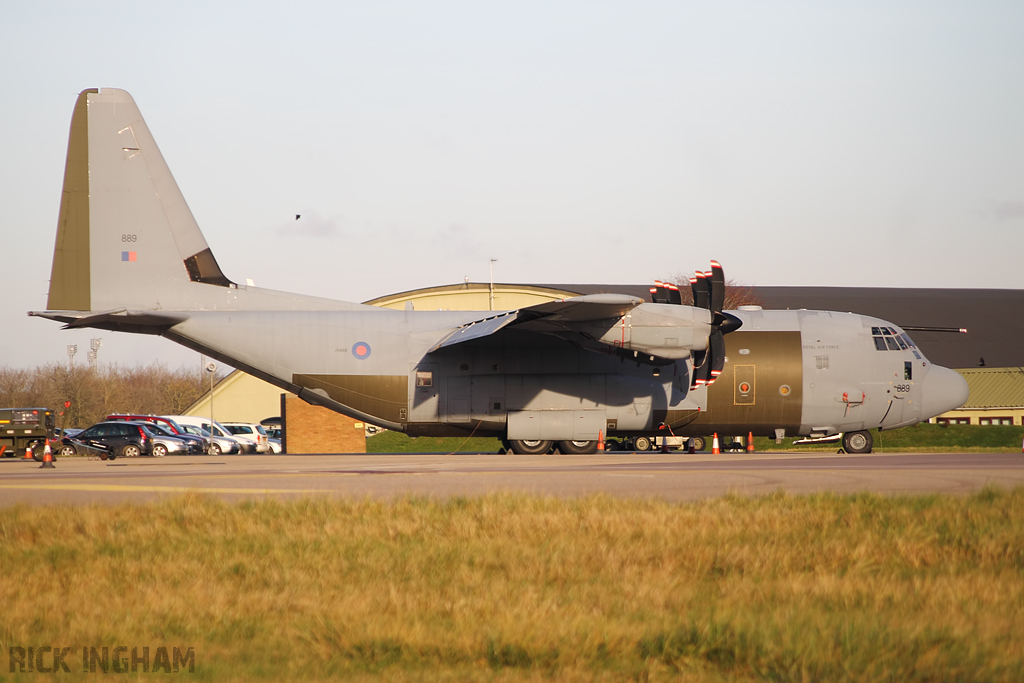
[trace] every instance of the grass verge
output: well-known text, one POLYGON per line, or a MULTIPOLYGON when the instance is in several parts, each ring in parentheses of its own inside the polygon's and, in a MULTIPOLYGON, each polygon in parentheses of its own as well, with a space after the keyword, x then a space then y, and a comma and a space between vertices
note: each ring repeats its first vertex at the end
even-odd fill
POLYGON ((595 497, 567 500, 505 495, 440 500, 412 498, 391 502, 325 500, 221 502, 194 494, 142 505, 0 508, 0 644, 4 653, 14 646, 62 645, 75 648, 69 678, 81 677, 81 647, 193 647, 196 680, 321 679, 466 680, 689 680, 1011 681, 1024 678, 1024 490, 987 490, 969 497, 792 496, 726 497, 686 505, 595 497))

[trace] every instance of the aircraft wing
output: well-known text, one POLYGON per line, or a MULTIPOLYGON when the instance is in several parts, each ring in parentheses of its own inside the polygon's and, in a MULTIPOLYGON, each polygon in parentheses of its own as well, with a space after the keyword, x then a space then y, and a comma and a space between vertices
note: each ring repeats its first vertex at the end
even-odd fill
POLYGON ((549 302, 507 312, 465 324, 451 332, 431 348, 430 352, 446 347, 487 336, 514 325, 537 331, 547 331, 552 328, 569 329, 576 323, 586 323, 620 318, 635 307, 643 303, 643 299, 619 294, 596 294, 549 302))

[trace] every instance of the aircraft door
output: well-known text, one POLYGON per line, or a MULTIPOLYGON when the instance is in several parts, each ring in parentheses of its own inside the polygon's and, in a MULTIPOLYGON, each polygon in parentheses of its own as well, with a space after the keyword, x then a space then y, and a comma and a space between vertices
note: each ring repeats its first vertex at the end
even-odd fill
POLYGON ((470 422, 471 377, 453 377, 448 379, 447 392, 446 423, 466 423, 470 422))
POLYGON ((440 379, 437 375, 437 363, 422 363, 413 365, 410 375, 410 403, 408 417, 408 422, 412 423, 429 422, 437 422, 439 417, 439 409, 440 379))
POLYGON ((920 411, 919 390, 916 390, 913 375, 913 362, 904 360, 901 371, 897 372, 893 380, 888 383, 886 398, 890 401, 879 426, 886 427, 893 427, 918 421, 920 411))

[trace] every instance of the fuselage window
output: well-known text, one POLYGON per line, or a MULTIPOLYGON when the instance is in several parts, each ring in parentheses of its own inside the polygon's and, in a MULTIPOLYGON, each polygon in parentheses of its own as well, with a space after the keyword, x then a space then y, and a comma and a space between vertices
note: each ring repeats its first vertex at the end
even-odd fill
POLYGON ((432 386, 432 371, 416 371, 416 387, 428 387, 432 386))
POLYGON ((908 361, 905 361, 904 366, 904 379, 907 381, 912 381, 912 362, 908 361))

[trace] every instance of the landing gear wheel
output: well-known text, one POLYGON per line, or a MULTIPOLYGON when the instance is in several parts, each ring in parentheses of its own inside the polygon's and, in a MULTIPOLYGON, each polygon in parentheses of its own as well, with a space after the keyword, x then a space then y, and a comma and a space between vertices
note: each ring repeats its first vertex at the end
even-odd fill
POLYGON ((706 444, 706 440, 702 437, 692 437, 694 443, 694 447, 695 451, 701 451, 705 450, 706 444))
POLYGON ((549 440, 510 440, 509 443, 512 452, 521 455, 534 455, 547 454, 551 449, 553 442, 549 440))
POLYGON ((650 450, 652 446, 652 440, 648 437, 642 436, 636 438, 634 442, 634 447, 636 451, 646 451, 650 450))
POLYGON ((844 434, 842 440, 844 450, 850 453, 870 453, 873 445, 873 439, 869 431, 857 431, 844 434))
POLYGON ((563 454, 592 454, 597 452, 597 441, 587 441, 571 440, 569 441, 559 441, 558 444, 559 451, 563 454))

